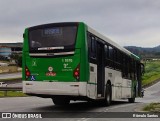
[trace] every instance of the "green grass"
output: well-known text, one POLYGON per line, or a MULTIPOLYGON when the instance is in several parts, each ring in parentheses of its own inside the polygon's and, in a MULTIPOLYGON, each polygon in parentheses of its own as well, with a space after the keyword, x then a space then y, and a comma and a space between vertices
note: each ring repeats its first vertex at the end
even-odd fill
MULTIPOLYGON (((3 97, 23 97, 28 95, 23 94, 22 91, 7 91, 7 93, 4 91, 0 91, 0 98, 3 97), (6 94, 7 94, 7 95, 6 96, 6 94)), ((0 81, 1 81, 5 82, 6 80, 6 84, 8 82, 15 81, 22 80, 22 78, 11 78, 9 79, 0 79, 0 81)))
POLYGON ((158 79, 160 79, 160 61, 147 61, 145 65, 145 73, 142 78, 142 85, 147 85, 158 79))
MULTIPOLYGON (((142 84, 143 86, 152 84, 154 81, 160 79, 160 61, 147 61, 145 67, 145 73, 142 78, 142 84)), ((160 103, 152 103, 148 105, 143 108, 143 111, 156 112, 158 112, 159 114, 160 110, 160 103)))
POLYGON ((152 103, 148 105, 143 108, 143 111, 156 112, 160 112, 160 103, 152 103))
POLYGON ((21 92, 23 91, 7 91, 7 96, 6 94, 5 96, 6 92, 4 91, 0 91, 0 98, 3 97, 21 97, 28 96, 23 93, 21 92))

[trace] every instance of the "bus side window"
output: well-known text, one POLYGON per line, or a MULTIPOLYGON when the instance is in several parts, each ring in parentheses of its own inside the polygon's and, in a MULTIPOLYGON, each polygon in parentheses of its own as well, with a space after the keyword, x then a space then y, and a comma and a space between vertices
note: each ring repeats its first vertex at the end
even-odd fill
POLYGON ((123 57, 123 63, 122 61, 123 65, 122 63, 123 67, 122 72, 123 73, 123 77, 126 78, 127 78, 128 74, 127 59, 127 55, 124 54, 123 57))
POLYGON ((114 68, 114 51, 113 47, 109 46, 109 57, 108 57, 110 61, 109 64, 110 67, 113 68, 114 68))
POLYGON ((120 51, 118 49, 117 52, 117 56, 116 54, 117 60, 117 69, 122 70, 122 55, 120 51))
POLYGON ((90 57, 91 49, 91 36, 89 32, 87 34, 88 46, 88 51, 90 57))
POLYGON ((96 56, 97 48, 96 44, 97 40, 96 42, 96 37, 90 33, 88 31, 87 35, 88 47, 88 53, 90 62, 95 63, 96 63, 96 56))
POLYGON ((108 45, 105 45, 104 49, 105 47, 105 59, 108 59, 109 56, 108 45))
POLYGON ((108 61, 109 53, 108 49, 108 45, 106 45, 104 46, 105 56, 105 65, 108 66, 109 66, 108 61))
POLYGON ((91 57, 95 59, 96 59, 96 50, 97 46, 96 48, 96 42, 95 37, 92 36, 91 39, 91 57))
POLYGON ((113 49, 110 45, 109 47, 109 59, 112 60, 113 60, 113 49))

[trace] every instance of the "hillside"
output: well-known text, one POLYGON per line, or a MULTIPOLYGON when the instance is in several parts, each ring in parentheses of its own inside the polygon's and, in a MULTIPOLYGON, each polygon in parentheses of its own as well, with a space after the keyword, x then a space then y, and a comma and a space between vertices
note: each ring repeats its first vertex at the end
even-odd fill
POLYGON ((139 56, 143 58, 145 57, 156 58, 160 58, 160 44, 159 46, 151 48, 145 48, 133 46, 125 46, 126 49, 139 56))

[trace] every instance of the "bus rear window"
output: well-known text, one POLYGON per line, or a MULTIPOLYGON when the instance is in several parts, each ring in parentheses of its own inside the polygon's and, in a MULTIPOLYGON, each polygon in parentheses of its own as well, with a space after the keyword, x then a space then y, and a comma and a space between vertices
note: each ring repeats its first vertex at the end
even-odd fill
POLYGON ((77 30, 77 26, 65 26, 63 27, 54 27, 44 28, 34 29, 36 30, 32 29, 33 30, 29 31, 29 43, 31 51, 33 48, 33 50, 37 49, 38 51, 38 48, 51 47, 73 47, 75 44, 77 30))

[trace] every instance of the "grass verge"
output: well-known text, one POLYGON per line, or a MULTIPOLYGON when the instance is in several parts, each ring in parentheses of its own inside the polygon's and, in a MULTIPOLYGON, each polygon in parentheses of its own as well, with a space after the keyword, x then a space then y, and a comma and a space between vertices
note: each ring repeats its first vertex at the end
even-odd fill
POLYGON ((0 98, 5 97, 23 97, 28 96, 23 93, 21 92, 23 91, 6 91, 8 92, 4 91, 0 91, 0 98))
POLYGON ((160 113, 160 103, 152 103, 148 105, 143 108, 143 111, 156 112, 160 113))
POLYGON ((147 61, 145 65, 145 73, 142 78, 142 85, 144 86, 149 85, 153 83, 159 79, 160 79, 160 61, 147 61))
MULTIPOLYGON (((28 96, 23 93, 21 92, 23 91, 6 91, 8 92, 4 91, 0 91, 0 98, 5 97, 21 97, 28 96)), ((22 78, 11 78, 9 79, 0 79, 0 82, 11 83, 18 83, 22 82, 22 78)))
POLYGON ((9 78, 5 79, 0 79, 0 81, 13 81, 22 80, 22 78, 9 78))

